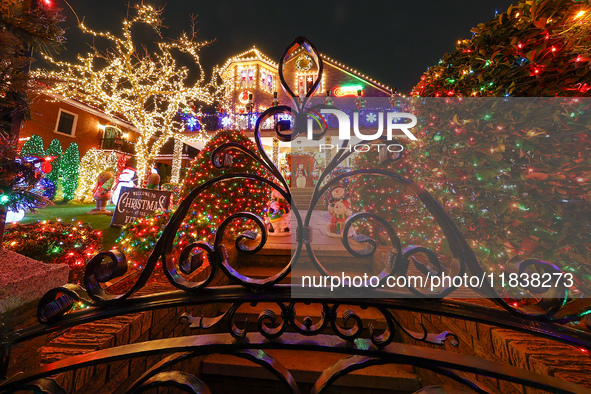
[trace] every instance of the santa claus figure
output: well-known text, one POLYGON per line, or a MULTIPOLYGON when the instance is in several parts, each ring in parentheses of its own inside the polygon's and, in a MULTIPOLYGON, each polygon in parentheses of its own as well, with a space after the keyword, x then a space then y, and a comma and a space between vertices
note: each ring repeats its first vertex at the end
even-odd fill
POLYGON ((267 212, 267 216, 269 221, 269 225, 268 232, 270 236, 285 236, 290 235, 290 206, 280 193, 276 190, 272 190, 271 198, 267 212))
POLYGON ((296 185, 298 188, 302 188, 306 186, 307 178, 307 173, 305 169, 303 164, 299 164, 299 165, 296 172, 296 185))

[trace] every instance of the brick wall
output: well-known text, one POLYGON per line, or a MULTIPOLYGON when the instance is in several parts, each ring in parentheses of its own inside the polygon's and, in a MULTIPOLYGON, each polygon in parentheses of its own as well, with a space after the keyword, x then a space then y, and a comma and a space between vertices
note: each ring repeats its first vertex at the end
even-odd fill
MULTIPOLYGON (((59 139, 64 150, 73 142, 78 143, 81 158, 91 148, 100 148, 101 139, 103 136, 103 131, 99 129, 99 125, 108 125, 112 123, 106 118, 102 118, 65 102, 58 102, 54 101, 47 96, 41 95, 33 100, 31 107, 31 119, 24 123, 20 131, 20 138, 30 137, 31 135, 36 134, 42 137, 46 148, 53 139, 59 139), (76 114, 77 117, 74 136, 70 136, 56 133, 55 131, 60 109, 76 114)), ((124 133, 128 132, 132 141, 135 140, 135 133, 129 129, 119 125, 115 125, 124 133)))
MULTIPOLYGON (((420 323, 431 333, 452 332, 458 336, 460 342, 458 347, 454 347, 447 340, 444 346, 445 350, 481 358, 524 369, 541 374, 565 380, 591 388, 591 376, 587 372, 591 367, 591 359, 588 354, 572 346, 563 344, 547 339, 510 330, 463 320, 421 313, 401 311, 393 311, 394 316, 405 328, 417 332, 423 332, 420 323)), ((482 376, 466 375, 477 380, 492 392, 505 394, 512 393, 545 393, 544 391, 527 388, 519 385, 482 376)), ((416 372, 422 380, 423 386, 436 385, 450 385, 460 388, 460 384, 433 372, 424 369, 416 372)), ((380 248, 373 256, 373 272, 377 273, 383 270, 388 250, 380 248)), ((431 345, 416 341, 403 333, 399 337, 401 342, 438 349, 443 349, 438 345, 431 345)), ((461 301, 494 308, 500 308, 489 299, 461 299, 461 301)))
MULTIPOLYGON (((587 372, 591 367, 591 359, 587 354, 572 346, 562 344, 548 339, 487 325, 451 318, 411 312, 395 311, 394 315, 403 326, 415 331, 422 332, 419 322, 423 323, 428 332, 436 332, 451 331, 459 337, 460 342, 457 348, 448 343, 444 344, 445 350, 478 357, 524 369, 545 375, 567 380, 591 388, 591 377, 587 372)), ((515 384, 483 376, 476 376, 472 374, 465 374, 480 382, 492 392, 505 394, 512 393, 544 393, 544 391, 528 388, 515 384)), ((416 371, 423 381, 423 385, 451 385, 460 387, 458 383, 427 370, 416 371)), ((441 346, 424 344, 415 341, 403 333, 400 338, 405 343, 413 344, 441 349, 441 346)), ((492 302, 485 299, 463 300, 480 305, 493 306, 492 302)))
MULTIPOLYGON (((66 330, 39 349, 41 363, 50 363, 73 356, 122 345, 166 338, 200 334, 208 331, 190 329, 188 324, 180 323, 179 317, 185 312, 195 316, 217 316, 222 309, 220 304, 204 305, 162 309, 115 317, 81 325, 66 330)), ((57 375, 54 379, 69 393, 110 393, 123 392, 149 368, 168 355, 139 358, 84 368, 57 375)), ((136 295, 143 295, 176 290, 162 275, 158 280, 140 290, 136 295)), ((174 369, 198 373, 203 357, 196 357, 177 364, 174 369)), ((210 285, 217 286, 228 284, 228 280, 219 271, 210 285)), ((204 273, 198 271, 191 276, 195 280, 204 273)), ((164 392, 161 388, 157 393, 164 392)))

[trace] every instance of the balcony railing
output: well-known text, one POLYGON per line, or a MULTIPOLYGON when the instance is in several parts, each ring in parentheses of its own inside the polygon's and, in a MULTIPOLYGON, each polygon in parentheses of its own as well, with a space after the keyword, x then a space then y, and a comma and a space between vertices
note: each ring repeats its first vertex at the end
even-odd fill
POLYGON ((135 154, 134 145, 130 142, 120 138, 101 138, 101 149, 110 150, 117 150, 126 153, 135 154))

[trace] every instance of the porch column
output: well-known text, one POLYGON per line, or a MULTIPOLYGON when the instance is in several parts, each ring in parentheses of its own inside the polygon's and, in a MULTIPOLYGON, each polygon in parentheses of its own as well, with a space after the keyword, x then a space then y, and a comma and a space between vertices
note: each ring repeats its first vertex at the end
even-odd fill
POLYGON ((183 142, 178 138, 174 136, 174 144, 173 155, 172 166, 171 179, 171 183, 176 184, 180 183, 180 175, 182 164, 182 160, 183 142))
POLYGON ((272 160, 278 167, 279 163, 279 142, 277 136, 273 137, 273 143, 272 160))
MULTIPOLYGON (((326 168, 332 159, 332 149, 326 149, 325 152, 325 168, 326 168)), ((332 137, 329 135, 325 135, 324 140, 324 144, 330 145, 332 142, 332 137)))

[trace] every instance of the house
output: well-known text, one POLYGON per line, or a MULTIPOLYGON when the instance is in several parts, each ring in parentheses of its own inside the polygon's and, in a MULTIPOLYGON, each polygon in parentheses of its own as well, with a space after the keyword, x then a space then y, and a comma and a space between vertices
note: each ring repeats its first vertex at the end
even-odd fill
MULTIPOLYGON (((253 130, 257 115, 275 104, 290 105, 290 97, 283 91, 279 78, 278 64, 254 47, 227 60, 221 69, 220 76, 226 84, 224 99, 220 106, 224 109, 215 114, 201 118, 201 129, 190 122, 186 130, 164 145, 157 159, 157 163, 171 166, 172 182, 180 181, 180 168, 187 165, 203 146, 203 130, 210 134, 222 129, 232 129, 253 130)), ((129 157, 135 156, 134 144, 137 139, 138 130, 123 118, 107 114, 98 108, 80 101, 44 93, 32 101, 31 108, 31 119, 20 128, 20 145, 34 134, 41 136, 47 145, 52 139, 58 139, 65 148, 76 141, 81 156, 94 147, 129 157)), ((369 97, 391 97, 391 88, 321 53, 324 66, 320 82, 314 96, 354 97, 358 94, 369 97)), ((284 77, 296 95, 304 95, 311 86, 318 73, 317 67, 306 52, 294 52, 285 66, 284 77)), ((268 123, 263 126, 263 143, 273 154, 273 160, 278 163, 292 147, 275 139, 274 124, 268 123)))

